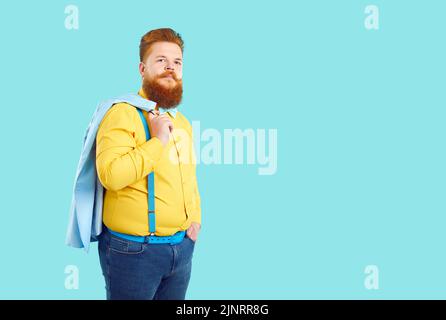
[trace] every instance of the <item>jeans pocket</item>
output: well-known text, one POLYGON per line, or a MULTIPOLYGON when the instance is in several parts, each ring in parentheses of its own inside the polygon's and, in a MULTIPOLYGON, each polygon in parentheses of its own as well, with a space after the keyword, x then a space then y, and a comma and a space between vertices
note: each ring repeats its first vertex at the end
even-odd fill
POLYGON ((143 252, 145 250, 146 244, 144 243, 137 242, 119 238, 113 235, 110 238, 110 247, 111 251, 122 254, 139 254, 143 252))
POLYGON ((193 240, 186 234, 185 236, 188 240, 189 238, 189 242, 190 240, 194 245, 195 243, 195 241, 193 240))

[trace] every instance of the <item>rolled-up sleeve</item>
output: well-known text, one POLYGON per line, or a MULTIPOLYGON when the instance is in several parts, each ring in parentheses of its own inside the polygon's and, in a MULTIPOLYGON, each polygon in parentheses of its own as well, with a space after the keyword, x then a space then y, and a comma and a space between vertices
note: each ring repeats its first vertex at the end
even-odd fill
POLYGON ((107 190, 117 191, 126 187, 147 176, 154 168, 154 164, 158 161, 162 154, 164 147, 161 141, 156 136, 139 145, 136 144, 135 133, 135 126, 136 120, 141 121, 135 107, 125 103, 119 103, 110 108, 102 120, 97 133, 96 140, 96 167, 98 176, 101 183, 107 190))

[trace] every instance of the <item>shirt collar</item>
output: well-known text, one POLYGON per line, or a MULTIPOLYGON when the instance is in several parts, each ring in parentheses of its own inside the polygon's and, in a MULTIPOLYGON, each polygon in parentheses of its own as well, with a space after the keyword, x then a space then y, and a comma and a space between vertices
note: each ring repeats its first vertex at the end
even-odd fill
MULTIPOLYGON (((166 109, 167 108, 157 107, 155 108, 160 111, 158 112, 161 114, 167 113, 166 112, 173 116, 175 118, 177 111, 177 107, 166 109)), ((142 88, 141 88, 138 93, 140 96, 146 99, 148 99, 142 88)))

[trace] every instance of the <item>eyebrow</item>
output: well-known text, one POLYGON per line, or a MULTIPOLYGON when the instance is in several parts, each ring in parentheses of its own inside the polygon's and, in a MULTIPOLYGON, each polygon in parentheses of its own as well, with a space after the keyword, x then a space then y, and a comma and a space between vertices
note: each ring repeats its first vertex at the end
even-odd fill
MULTIPOLYGON (((163 55, 159 55, 154 58, 157 58, 162 57, 163 58, 167 58, 167 57, 163 55)), ((182 59, 181 58, 177 58, 173 60, 177 60, 182 61, 182 59)))

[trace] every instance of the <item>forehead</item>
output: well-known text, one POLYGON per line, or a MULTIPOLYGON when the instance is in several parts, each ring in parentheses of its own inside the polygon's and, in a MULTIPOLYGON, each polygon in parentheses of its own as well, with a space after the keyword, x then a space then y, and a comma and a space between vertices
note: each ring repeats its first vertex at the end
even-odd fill
POLYGON ((155 57, 159 55, 161 55, 175 59, 178 58, 182 59, 182 53, 181 49, 177 44, 170 42, 166 42, 162 41, 164 42, 156 42, 151 46, 150 51, 149 57, 155 57))

